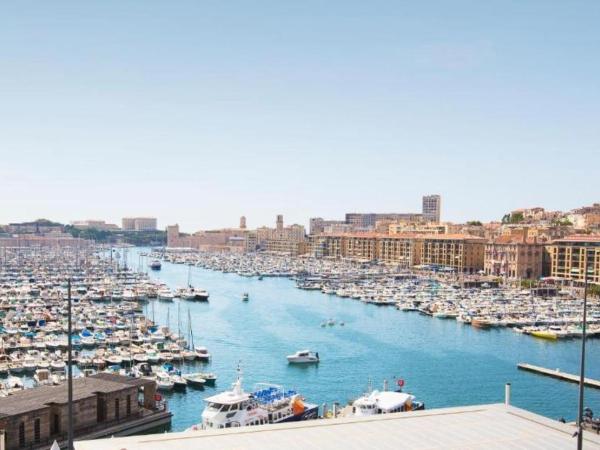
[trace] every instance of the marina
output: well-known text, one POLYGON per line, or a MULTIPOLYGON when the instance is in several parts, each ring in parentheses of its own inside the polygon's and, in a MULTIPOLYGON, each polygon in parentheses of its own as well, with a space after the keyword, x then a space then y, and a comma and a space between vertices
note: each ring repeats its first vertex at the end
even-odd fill
MULTIPOLYGON (((388 380, 391 387, 399 378, 406 380, 404 392, 411 394, 431 408, 497 402, 503 398, 503 385, 512 382, 513 404, 555 419, 573 419, 577 403, 577 385, 547 378, 534 377, 515 368, 521 360, 547 367, 560 367, 575 374, 579 366, 580 339, 535 339, 510 327, 477 328, 456 320, 447 320, 417 311, 396 310, 395 304, 385 307, 346 297, 323 293, 320 289, 297 289, 297 280, 290 279, 310 264, 312 274, 333 267, 340 272, 350 265, 358 276, 357 266, 337 261, 324 262, 272 256, 206 255, 201 259, 211 261, 191 266, 192 283, 208 290, 211 296, 210 304, 197 303, 191 307, 195 335, 201 336, 213 355, 210 368, 219 374, 218 392, 225 390, 236 378, 235 369, 241 359, 246 383, 250 386, 267 381, 295 389, 312 401, 331 406, 337 402, 342 407, 367 392, 369 379, 376 380, 381 391, 383 380, 388 380), (289 364, 284 357, 301 349, 319 351, 320 364, 289 364), (251 302, 240 302, 243 293, 249 293, 251 302)), ((200 260, 199 255, 166 252, 161 272, 148 275, 173 287, 186 285, 189 268, 184 262, 200 260)), ((171 408, 184 411, 174 416, 173 430, 184 430, 197 423, 202 407, 189 411, 193 398, 200 400, 212 394, 210 390, 199 392, 189 390, 185 396, 175 393, 168 395, 171 408)), ((600 342, 596 339, 588 339, 588 377, 600 378, 600 342)), ((600 394, 595 389, 586 389, 586 404, 595 410, 600 408, 600 394)), ((373 280, 381 277, 381 267, 366 266, 362 271, 373 280)), ((166 319, 168 305, 156 302, 156 318, 166 319)), ((130 262, 135 268, 138 252, 149 253, 147 249, 130 251, 130 262)), ((305 281, 312 277, 304 274, 305 281)))
MULTIPOLYGON (((464 306, 475 298, 489 306, 511 304, 506 291, 468 289, 381 266, 260 256, 260 265, 250 259, 221 255, 159 255, 140 248, 107 250, 74 257, 73 267, 64 266, 64 261, 74 256, 49 253, 5 256, 2 274, 1 312, 3 310, 0 379, 3 395, 13 395, 24 388, 64 383, 66 345, 64 303, 68 292, 63 272, 71 273, 76 333, 74 336, 76 376, 93 376, 104 371, 154 380, 172 415, 171 430, 178 431, 199 425, 207 399, 222 394, 237 379, 236 369, 241 364, 248 384, 266 383, 287 386, 284 392, 302 392, 322 413, 348 411, 346 405, 362 397, 363 403, 379 402, 376 392, 384 392, 386 384, 405 383, 403 401, 416 399, 432 408, 499 401, 503 386, 509 380, 513 384, 514 404, 557 419, 570 418, 576 401, 576 387, 550 379, 534 379, 513 369, 518 361, 527 360, 545 366, 560 366, 576 371, 577 339, 535 339, 510 329, 540 326, 539 317, 534 322, 498 326, 489 312, 469 315, 454 314, 450 297, 464 301, 464 306), (210 295, 210 301, 197 301, 182 294, 192 289, 210 295), (369 380, 384 380, 384 391, 371 388, 369 380), (161 270, 152 270, 146 261, 161 260, 161 270), (552 404, 544 401, 548 392, 555 394, 552 404), (34 266, 39 279, 33 279, 34 266), (440 384, 440 378, 453 388, 440 384)), ((598 340, 589 339, 590 375, 598 377, 598 340)), ((568 306, 561 309, 562 321, 575 311, 567 302, 578 302, 569 297, 549 301, 549 312, 555 304, 568 306)), ((597 390, 586 394, 592 408, 600 403, 597 390)), ((411 410, 404 403, 394 403, 391 410, 411 410)))
MULTIPOLYGON (((468 280, 461 276, 443 272, 419 272, 403 270, 397 266, 349 261, 326 260, 310 258, 290 258, 268 254, 237 255, 209 253, 174 253, 153 254, 170 262, 200 267, 262 280, 266 277, 287 277, 295 280, 297 288, 355 300, 379 306, 393 306, 402 311, 413 311, 440 319, 450 319, 479 328, 508 327, 519 333, 541 339, 552 340, 580 338, 582 334, 581 323, 582 300, 574 292, 560 286, 539 290, 524 289, 511 287, 503 288, 495 287, 498 282, 472 277, 468 280), (551 294, 543 296, 544 291, 551 294)), ((587 335, 591 337, 600 336, 600 299, 589 299, 587 335)), ((328 319, 325 325, 333 325, 332 319, 328 319)))

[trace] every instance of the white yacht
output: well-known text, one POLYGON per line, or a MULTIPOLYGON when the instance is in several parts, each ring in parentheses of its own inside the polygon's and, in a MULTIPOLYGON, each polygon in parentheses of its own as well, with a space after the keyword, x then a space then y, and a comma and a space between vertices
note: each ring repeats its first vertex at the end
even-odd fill
POLYGON ((190 430, 228 428, 314 419, 318 417, 318 405, 304 403, 303 399, 294 391, 286 390, 279 386, 262 384, 258 385, 258 389, 251 393, 243 392, 241 374, 233 385, 231 390, 206 398, 207 405, 202 414, 202 423, 190 428, 190 430))
POLYGON ((206 347, 202 346, 196 346, 194 350, 197 359, 204 361, 208 361, 210 359, 211 355, 206 347))
POLYGON ((168 374, 162 371, 157 373, 156 378, 157 390, 166 391, 170 391, 174 389, 175 384, 174 382, 168 374))
POLYGON ((298 364, 303 364, 318 363, 320 360, 318 352, 312 352, 308 350, 301 350, 291 355, 287 355, 287 359, 289 363, 298 364))
POLYGON ((413 395, 401 392, 385 391, 379 391, 375 390, 360 397, 352 403, 352 416, 357 417, 369 416, 379 414, 385 414, 424 409, 424 404, 420 402, 416 402, 413 395))

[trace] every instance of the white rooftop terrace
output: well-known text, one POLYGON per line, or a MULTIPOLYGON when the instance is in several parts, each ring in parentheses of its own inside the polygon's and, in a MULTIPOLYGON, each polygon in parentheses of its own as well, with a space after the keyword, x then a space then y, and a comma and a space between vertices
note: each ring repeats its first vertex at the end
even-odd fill
MULTIPOLYGON (((517 408, 500 404, 448 408, 374 416, 370 418, 339 418, 254 427, 234 428, 212 431, 199 431, 159 434, 75 442, 75 450, 302 450, 314 448, 321 450, 352 450, 375 449, 379 450, 420 449, 535 449, 545 450, 576 448, 575 427, 517 408)), ((589 432, 584 432, 584 449, 600 449, 600 436, 589 432)))

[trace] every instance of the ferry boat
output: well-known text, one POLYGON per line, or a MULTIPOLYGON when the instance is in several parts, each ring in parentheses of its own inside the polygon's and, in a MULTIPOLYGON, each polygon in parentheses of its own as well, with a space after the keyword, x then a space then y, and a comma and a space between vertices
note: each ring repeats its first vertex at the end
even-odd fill
POLYGON ((251 393, 244 392, 242 385, 242 377, 238 373, 238 379, 232 384, 233 389, 204 399, 207 405, 202 413, 202 423, 191 427, 190 430, 207 429, 217 429, 279 423, 314 419, 318 418, 318 405, 306 403, 295 391, 285 390, 279 386, 265 384, 257 385, 257 390, 251 393))
POLYGON ((161 270, 162 265, 160 261, 158 260, 153 260, 149 265, 149 267, 153 270, 161 270))

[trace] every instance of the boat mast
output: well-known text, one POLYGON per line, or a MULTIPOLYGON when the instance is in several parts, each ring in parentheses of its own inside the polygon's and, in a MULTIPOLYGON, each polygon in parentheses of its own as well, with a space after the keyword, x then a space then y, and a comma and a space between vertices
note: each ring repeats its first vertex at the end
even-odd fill
POLYGON ((190 350, 194 349, 196 347, 194 346, 193 333, 191 323, 191 316, 189 306, 188 309, 188 329, 189 337, 190 337, 188 345, 190 350))
POLYGON ((170 332, 170 306, 168 306, 167 315, 167 327, 169 330, 170 332))

